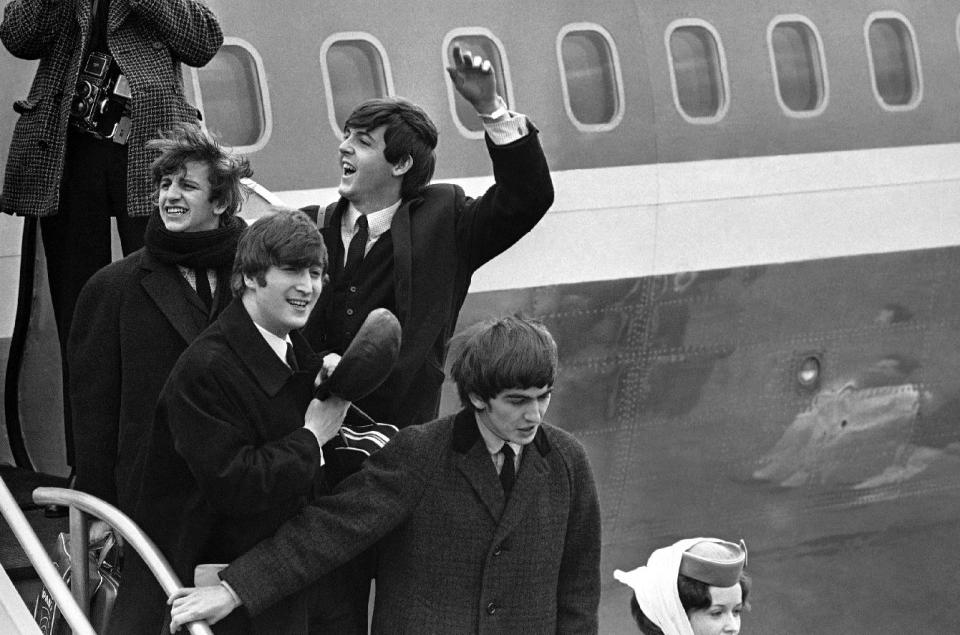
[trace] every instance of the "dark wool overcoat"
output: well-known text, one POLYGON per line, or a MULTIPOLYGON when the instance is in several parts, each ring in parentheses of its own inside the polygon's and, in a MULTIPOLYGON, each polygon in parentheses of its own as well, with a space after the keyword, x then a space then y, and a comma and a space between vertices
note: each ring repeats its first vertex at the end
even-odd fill
MULTIPOLYGON (((304 414, 313 394, 313 379, 322 361, 296 331, 290 334, 301 370, 293 373, 269 346, 239 300, 234 300, 211 327, 189 346, 171 372, 158 403, 154 427, 136 478, 142 482, 133 518, 154 541, 184 583, 192 584, 195 565, 227 563, 270 535, 324 487, 320 447, 315 436, 304 427, 304 414)), ((160 588, 137 559, 126 569, 109 630, 118 633, 159 633, 170 620, 160 588)), ((306 631, 306 599, 303 595, 285 600, 251 624, 241 610, 214 628, 216 632, 298 633, 306 631)))
MULTIPOLYGON (((40 61, 28 96, 13 105, 20 116, 14 129, 3 185, 3 212, 27 216, 43 216, 57 214, 70 107, 90 31, 91 2, 87 0, 13 0, 6 5, 0 31, 0 39, 11 54, 19 58, 40 61)), ((185 100, 180 63, 201 67, 212 59, 224 38, 214 14, 200 0, 110 0, 107 36, 109 49, 130 84, 133 126, 127 146, 127 207, 129 216, 148 216, 153 208, 149 165, 154 155, 145 148, 145 142, 177 122, 198 122, 197 109, 185 100)))
POLYGON ((221 575, 238 593, 246 610, 256 614, 379 540, 373 632, 387 634, 449 634, 490 633, 517 634, 596 633, 598 628, 601 533, 599 507, 594 481, 584 448, 568 433, 545 423, 524 453, 512 492, 507 500, 472 411, 462 411, 457 415, 401 430, 382 450, 366 460, 361 470, 338 485, 333 494, 308 507, 266 541, 230 565, 221 575))
MULTIPOLYGON (((537 224, 553 202, 554 193, 550 173, 535 127, 519 141, 498 147, 487 138, 487 146, 492 160, 495 182, 480 199, 467 197, 459 186, 448 184, 429 185, 418 197, 403 201, 391 223, 396 314, 403 330, 399 360, 385 382, 369 396, 358 401, 358 406, 379 420, 403 427, 432 420, 438 413, 447 341, 453 333, 474 272, 485 263, 507 250, 537 224)), ((331 301, 335 284, 327 284, 303 333, 316 351, 330 347, 323 336, 327 320, 327 303, 331 301)), ((349 203, 343 199, 326 209, 322 232, 331 258, 343 254, 339 222, 349 203)))
MULTIPOLYGON (((131 513, 133 468, 137 454, 149 438, 157 400, 170 371, 183 351, 211 323, 206 308, 175 265, 161 262, 143 248, 99 270, 84 287, 78 300, 68 343, 68 354, 72 377, 70 392, 76 452, 77 488, 117 505, 126 513, 131 513)), ((213 317, 222 307, 213 306, 213 317)))

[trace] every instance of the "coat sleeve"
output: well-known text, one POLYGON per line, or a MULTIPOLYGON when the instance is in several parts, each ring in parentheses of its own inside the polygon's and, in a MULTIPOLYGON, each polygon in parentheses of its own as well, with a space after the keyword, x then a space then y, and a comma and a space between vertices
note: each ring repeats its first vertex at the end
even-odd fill
POLYGON ((598 611, 601 588, 600 579, 601 523, 598 498, 593 475, 585 451, 578 443, 570 459, 571 506, 568 514, 567 533, 562 556, 558 583, 557 598, 558 614, 557 633, 598 633, 598 611))
POLYGON ((76 488, 99 497, 113 504, 117 504, 117 490, 115 472, 117 461, 122 376, 119 325, 120 284, 108 273, 112 270, 108 269, 95 274, 83 287, 77 302, 67 347, 70 372, 73 379, 69 386, 76 459, 76 488))
POLYGON ((456 219, 457 250, 466 255, 471 272, 510 247, 535 226, 553 203, 554 193, 550 172, 540 143, 537 129, 530 123, 530 132, 519 140, 503 146, 494 145, 488 136, 486 141, 493 165, 495 183, 479 199, 466 199, 456 219))
POLYGON ((243 396, 236 393, 248 388, 247 384, 221 376, 230 365, 217 358, 199 360, 195 357, 181 357, 163 393, 158 414, 168 423, 176 451, 186 462, 206 501, 220 514, 237 517, 261 513, 276 507, 279 501, 311 494, 321 462, 321 451, 316 439, 307 429, 299 428, 278 439, 265 443, 255 435, 246 421, 243 396))
POLYGON ((366 460, 361 470, 339 484, 332 495, 323 497, 316 504, 307 506, 296 516, 280 527, 276 533, 236 560, 219 575, 238 593, 245 609, 252 615, 256 615, 285 597, 306 587, 324 574, 359 554, 402 523, 414 510, 430 481, 429 473, 436 468, 438 452, 419 449, 414 439, 419 433, 414 427, 404 429, 381 450, 366 460))
POLYGON ((64 10, 73 3, 61 2, 52 2, 48 0, 14 0, 5 6, 3 21, 0 25, 0 39, 11 54, 22 59, 37 59, 48 55, 56 36, 61 22, 67 18, 64 10))
POLYGON ((128 0, 130 10, 141 17, 159 36, 177 59, 191 66, 200 67, 208 63, 215 56, 223 41, 223 34, 216 15, 199 0, 128 0))

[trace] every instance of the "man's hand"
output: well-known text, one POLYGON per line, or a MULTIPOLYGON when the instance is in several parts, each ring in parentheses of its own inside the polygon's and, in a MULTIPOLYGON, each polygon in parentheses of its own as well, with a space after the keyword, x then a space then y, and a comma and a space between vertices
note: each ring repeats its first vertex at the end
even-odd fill
POLYGON ((447 71, 458 93, 466 99, 475 109, 479 114, 488 115, 494 112, 501 105, 502 99, 497 95, 496 77, 491 63, 478 55, 474 55, 467 51, 461 51, 460 46, 455 46, 452 51, 454 67, 447 67, 447 71))
POLYGON ((108 535, 113 532, 112 527, 105 521, 98 519, 94 519, 90 521, 89 528, 89 539, 88 544, 95 545, 104 541, 108 535))
POLYGON ((321 446, 331 439, 336 436, 344 419, 350 403, 334 395, 332 395, 325 400, 312 399, 305 414, 304 426, 316 436, 321 446))
POLYGON ((194 588, 180 588, 170 596, 168 603, 171 607, 171 617, 170 632, 175 634, 176 630, 190 622, 204 619, 211 625, 218 622, 240 605, 233 596, 223 585, 194 588))
POLYGON ((322 366, 314 381, 314 387, 317 387, 324 383, 333 373, 341 359, 341 355, 334 353, 328 353, 323 357, 322 366))

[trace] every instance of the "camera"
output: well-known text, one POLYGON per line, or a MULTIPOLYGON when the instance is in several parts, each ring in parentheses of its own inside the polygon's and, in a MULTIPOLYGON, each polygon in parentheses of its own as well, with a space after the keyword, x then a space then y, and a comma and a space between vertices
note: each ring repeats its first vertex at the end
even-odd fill
POLYGON ((131 127, 130 110, 130 88, 126 78, 113 58, 109 54, 98 52, 91 52, 82 66, 71 105, 70 120, 72 125, 99 138, 109 140, 119 144, 124 144, 129 136, 131 127))

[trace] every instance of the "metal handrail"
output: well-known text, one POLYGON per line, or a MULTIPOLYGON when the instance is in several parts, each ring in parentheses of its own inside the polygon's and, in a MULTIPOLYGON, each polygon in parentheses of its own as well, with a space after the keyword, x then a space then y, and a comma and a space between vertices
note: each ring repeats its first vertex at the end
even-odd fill
POLYGON ((60 609, 62 614, 75 634, 96 635, 84 612, 71 595, 71 591, 61 577, 33 529, 1 476, 0 478, 0 511, 21 545, 38 575, 60 609))
MULTIPOLYGON (((88 570, 87 545, 89 540, 87 514, 105 521, 136 551, 159 582, 163 590, 168 596, 183 586, 166 559, 152 541, 128 516, 112 505, 87 493, 63 488, 41 487, 33 490, 33 499, 36 504, 70 506, 70 517, 71 543, 70 547, 72 566, 79 565, 71 578, 80 582, 73 586, 74 597, 87 598, 86 591, 88 570)), ((212 631, 206 621, 202 620, 186 624, 191 635, 212 635, 212 631)), ((85 601, 80 606, 87 606, 85 601)))

